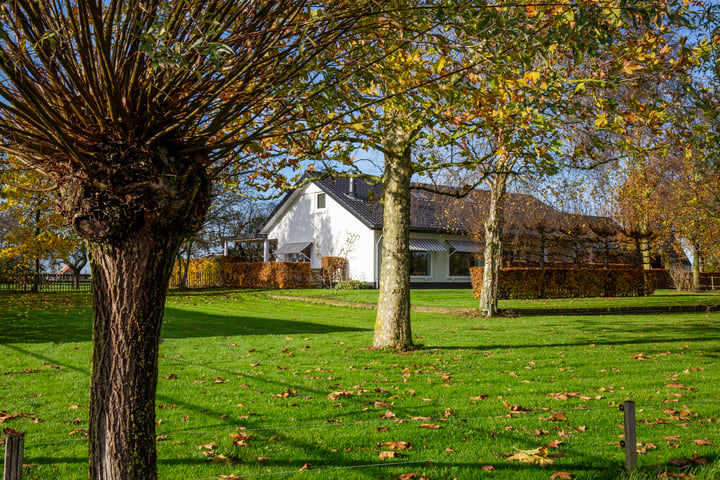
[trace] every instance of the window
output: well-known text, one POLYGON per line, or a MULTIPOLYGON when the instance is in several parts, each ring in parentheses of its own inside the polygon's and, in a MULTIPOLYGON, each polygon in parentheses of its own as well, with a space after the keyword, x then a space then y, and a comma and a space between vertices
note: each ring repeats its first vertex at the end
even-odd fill
POLYGON ((474 254, 469 252, 453 251, 449 257, 449 276, 454 277, 470 277, 470 267, 476 266, 477 262, 474 254))
POLYGON ((318 210, 325 209, 326 207, 326 194, 324 193, 318 193, 316 197, 316 209, 318 210))
POLYGON ((430 276, 430 268, 431 252, 427 251, 410 251, 410 276, 430 276))

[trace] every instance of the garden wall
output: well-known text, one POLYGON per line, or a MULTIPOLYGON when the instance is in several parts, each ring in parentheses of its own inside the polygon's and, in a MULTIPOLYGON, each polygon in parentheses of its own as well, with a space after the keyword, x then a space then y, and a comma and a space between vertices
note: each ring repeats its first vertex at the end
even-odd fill
MULTIPOLYGON (((190 260, 185 288, 239 288, 243 289, 262 288, 276 288, 280 289, 303 288, 308 288, 310 279, 310 262, 243 262, 233 257, 216 257, 190 260)), ((179 268, 176 266, 171 279, 171 287, 181 287, 179 268)))
MULTIPOLYGON (((589 297, 639 296, 653 294, 655 283, 655 272, 624 268, 605 269, 539 268, 507 268, 501 270, 498 286, 498 299, 568 298, 589 297)), ((483 267, 470 268, 474 295, 479 298, 482 285, 483 267)))

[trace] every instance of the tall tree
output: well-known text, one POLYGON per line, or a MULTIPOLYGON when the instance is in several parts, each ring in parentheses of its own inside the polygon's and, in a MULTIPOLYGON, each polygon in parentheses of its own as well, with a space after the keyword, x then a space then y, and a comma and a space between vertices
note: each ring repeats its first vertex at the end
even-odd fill
POLYGON ((263 140, 293 121, 296 106, 330 88, 315 61, 319 53, 344 42, 342 37, 357 27, 357 20, 382 7, 383 1, 328 2, 311 0, 244 1, 194 0, 10 0, 0 3, 0 72, 0 151, 14 155, 27 168, 41 173, 56 184, 60 211, 89 247, 93 277, 94 312, 89 439, 91 479, 151 480, 157 477, 155 441, 155 398, 159 336, 167 286, 178 247, 187 234, 197 230, 210 203, 212 180, 233 173, 273 174, 275 163, 267 158, 258 169, 253 162, 263 151, 263 140))
MULTIPOLYGON (((81 242, 73 235, 69 233, 69 229, 61 217, 55 212, 53 195, 51 189, 52 184, 36 172, 18 169, 5 172, 0 176, 0 211, 5 215, 5 229, 0 250, 0 259, 7 261, 14 259, 17 273, 31 272, 32 276, 32 291, 38 292, 39 281, 42 270, 69 255, 80 246, 81 242)), ((6 164, 11 164, 13 160, 7 160, 6 164)))

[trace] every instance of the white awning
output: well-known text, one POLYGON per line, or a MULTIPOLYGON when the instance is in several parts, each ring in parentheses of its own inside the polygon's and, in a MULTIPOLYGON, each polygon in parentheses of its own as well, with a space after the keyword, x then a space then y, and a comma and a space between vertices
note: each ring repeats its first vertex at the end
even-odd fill
POLYGON ((277 254, 296 254, 300 253, 313 243, 311 242, 296 242, 294 243, 286 243, 279 247, 274 253, 277 254))
POLYGON ((455 251, 464 252, 479 252, 483 251, 483 245, 480 243, 468 240, 447 240, 447 242, 455 251))
POLYGON ((423 238, 410 238, 410 250, 415 251, 447 251, 447 248, 439 241, 435 239, 423 238))

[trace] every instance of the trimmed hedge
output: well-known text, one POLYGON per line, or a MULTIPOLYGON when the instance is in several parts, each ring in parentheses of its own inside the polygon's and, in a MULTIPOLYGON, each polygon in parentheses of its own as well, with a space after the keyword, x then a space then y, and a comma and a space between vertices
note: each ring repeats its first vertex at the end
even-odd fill
MULTIPOLYGON (((291 289, 296 288, 308 288, 310 277, 310 262, 257 262, 251 263, 239 261, 233 257, 219 257, 215 258, 190 259, 186 288, 240 288, 244 289, 265 288, 291 289)), ((171 285, 179 285, 178 270, 176 267, 171 280, 171 285)))
MULTIPOLYGON (((507 268, 501 270, 498 286, 498 299, 572 298, 583 297, 643 296, 652 294, 654 290, 656 272, 639 270, 628 268, 599 269, 545 268, 507 268)), ((474 267, 470 269, 474 296, 479 298, 482 285, 483 267, 474 267)))

